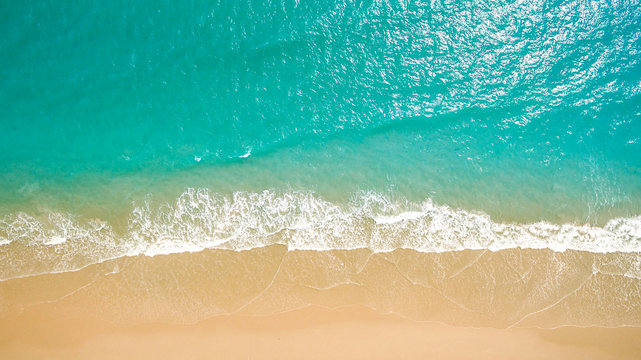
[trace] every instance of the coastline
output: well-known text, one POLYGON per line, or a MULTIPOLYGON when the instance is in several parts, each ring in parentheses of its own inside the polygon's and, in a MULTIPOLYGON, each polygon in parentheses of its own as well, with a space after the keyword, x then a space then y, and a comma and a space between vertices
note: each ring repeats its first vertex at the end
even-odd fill
POLYGON ((576 251, 557 252, 547 249, 468 250, 428 254, 404 248, 385 253, 372 252, 366 249, 321 251, 305 250, 289 250, 283 244, 241 251, 215 249, 165 255, 124 257, 88 266, 78 271, 46 274, 17 278, 0 282, 0 320, 15 317, 26 311, 69 320, 89 318, 121 326, 130 326, 148 323, 195 323, 219 315, 272 315, 313 305, 330 308, 362 304, 379 313, 394 313, 412 320, 440 322, 457 326, 505 328, 516 327, 556 328, 563 326, 641 326, 641 280, 635 267, 640 255, 636 253, 614 253, 604 254, 576 251))
MULTIPOLYGON (((524 223, 502 222, 482 212, 465 210, 435 203, 429 198, 419 203, 396 199, 382 193, 362 192, 346 203, 328 201, 315 193, 292 191, 281 193, 266 190, 261 192, 235 192, 231 196, 202 189, 188 188, 172 203, 159 204, 148 201, 125 211, 116 219, 105 220, 100 217, 80 216, 69 213, 44 210, 38 215, 20 211, 0 217, 0 281, 38 274, 67 272, 114 259, 140 255, 151 256, 204 251, 211 249, 243 251, 274 245, 281 245, 295 251, 368 250, 374 252, 392 252, 398 249, 410 249, 426 253, 441 253, 472 250, 549 249, 556 252, 574 251, 598 254, 632 254, 631 268, 640 261, 637 254, 641 254, 641 216, 610 218, 605 224, 556 223, 541 220, 524 223)), ((636 269, 634 277, 641 278, 641 270, 636 269)))
POLYGON ((641 279, 626 274, 638 253, 601 254, 578 251, 557 252, 547 249, 468 250, 439 253, 425 253, 401 248, 388 253, 374 253, 366 249, 321 251, 288 249, 282 244, 242 251, 213 249, 190 253, 126 257, 94 264, 76 271, 31 276, 0 281, 0 358, 29 359, 193 358, 256 359, 414 359, 418 358, 453 359, 638 359, 641 354, 641 314, 641 279))

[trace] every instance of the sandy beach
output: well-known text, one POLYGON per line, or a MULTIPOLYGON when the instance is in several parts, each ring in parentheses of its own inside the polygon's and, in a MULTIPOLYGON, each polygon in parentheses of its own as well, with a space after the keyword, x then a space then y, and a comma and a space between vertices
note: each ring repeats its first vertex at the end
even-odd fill
POLYGON ((179 358, 204 359, 412 359, 638 359, 641 354, 641 328, 588 328, 566 327, 553 330, 531 329, 502 329, 457 327, 434 323, 415 322, 392 315, 382 315, 364 307, 352 306, 332 310, 319 307, 309 307, 271 316, 220 316, 192 325, 149 324, 129 327, 118 327, 90 321, 67 321, 63 319, 50 319, 45 314, 29 313, 1 324, 0 357, 8 359, 88 359, 139 358, 172 359, 179 358))
POLYGON ((122 258, 96 264, 77 271, 12 279, 0 282, 0 358, 13 359, 49 358, 66 359, 134 358, 309 359, 470 359, 638 359, 641 354, 641 334, 638 298, 620 296, 620 289, 637 289, 639 280, 618 274, 617 260, 626 254, 559 253, 547 250, 468 251, 436 254, 402 250, 386 253, 373 253, 367 250, 335 251, 289 251, 280 245, 244 251, 213 250, 150 257, 142 256, 122 258), (560 274, 553 271, 559 265, 577 270, 560 274))

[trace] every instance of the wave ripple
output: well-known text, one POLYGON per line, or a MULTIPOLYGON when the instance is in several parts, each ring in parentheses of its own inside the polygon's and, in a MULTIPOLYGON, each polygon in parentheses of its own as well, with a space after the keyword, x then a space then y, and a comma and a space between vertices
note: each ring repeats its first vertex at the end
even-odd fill
POLYGON ((372 192, 357 193, 345 204, 330 202, 311 192, 237 192, 231 195, 218 194, 205 189, 188 189, 171 204, 153 207, 150 200, 134 208, 125 229, 119 229, 98 219, 82 221, 73 215, 51 212, 39 218, 21 212, 0 218, 0 278, 5 279, 41 273, 69 271, 109 259, 125 256, 166 254, 198 251, 209 248, 227 249, 239 251, 277 244, 285 245, 291 250, 332 250, 369 249, 375 252, 387 252, 402 248, 426 252, 458 251, 468 249, 488 249, 494 251, 513 248, 550 249, 555 251, 576 250, 597 253, 641 253, 641 216, 613 219, 601 226, 539 222, 526 224, 494 222, 487 214, 462 210, 436 204, 428 198, 422 202, 413 202, 372 192))

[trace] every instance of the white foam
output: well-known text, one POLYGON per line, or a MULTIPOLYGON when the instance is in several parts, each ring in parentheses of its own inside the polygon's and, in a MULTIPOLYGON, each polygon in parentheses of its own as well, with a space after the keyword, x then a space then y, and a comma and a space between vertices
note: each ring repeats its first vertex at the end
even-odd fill
POLYGON ((0 249, 0 280, 42 273, 51 273, 68 271, 78 269, 89 265, 125 255, 127 251, 128 244, 117 239, 109 225, 96 219, 84 223, 79 221, 70 215, 52 212, 40 217, 35 217, 22 212, 0 218, 0 243, 12 245, 0 249))
POLYGON ((248 158, 251 154, 252 148, 248 148, 245 154, 238 156, 241 158, 248 158))
MULTIPOLYGON (((24 213, 18 213, 0 219, 0 244, 15 242, 34 249, 44 245, 53 250, 43 256, 52 257, 42 260, 57 270, 121 256, 154 255, 197 251, 208 248, 243 250, 278 244, 286 245, 290 249, 313 250, 352 249, 364 248, 381 252, 404 248, 425 252, 440 252, 473 249, 499 250, 513 248, 551 249, 555 251, 577 250, 599 253, 619 252, 628 253, 641 253, 641 216, 612 219, 603 227, 589 225, 559 224, 540 222, 525 224, 495 222, 486 214, 455 209, 426 200, 422 202, 394 200, 381 194, 369 192, 357 194, 346 204, 333 203, 309 192, 239 192, 226 196, 203 189, 187 189, 174 203, 153 209, 148 202, 135 207, 130 216, 128 228, 116 233, 108 224, 98 220, 81 223, 72 216, 53 212, 44 217, 36 218, 24 213)), ((20 267, 34 259, 14 259, 18 255, 4 252, 0 272, 0 279, 15 273, 35 271, 20 267)))
POLYGON ((453 209, 447 206, 435 204, 429 199, 421 203, 394 201, 380 194, 372 193, 359 194, 347 204, 334 204, 308 192, 291 192, 282 194, 266 191, 259 193, 238 192, 228 197, 210 193, 206 190, 189 189, 178 198, 174 204, 158 209, 150 209, 148 205, 136 208, 130 222, 129 235, 138 243, 148 243, 144 253, 152 254, 155 247, 164 254, 173 246, 175 251, 192 251, 197 248, 217 248, 244 249, 264 246, 276 243, 287 245, 291 249, 320 250, 366 248, 376 251, 388 251, 398 248, 409 248, 426 252, 438 252, 467 249, 548 248, 556 251, 579 250, 602 253, 611 252, 641 252, 641 217, 612 219, 603 227, 569 224, 555 224, 544 222, 521 224, 493 222, 487 214, 453 209))
POLYGON ((411 212, 404 212, 398 215, 392 216, 380 216, 374 219, 377 224, 391 224, 399 222, 417 219, 424 216, 425 214, 421 212, 415 212, 417 211, 411 212))
POLYGON ((66 242, 67 240, 65 237, 57 235, 53 235, 52 237, 46 239, 44 242, 45 245, 56 245, 61 244, 66 242))

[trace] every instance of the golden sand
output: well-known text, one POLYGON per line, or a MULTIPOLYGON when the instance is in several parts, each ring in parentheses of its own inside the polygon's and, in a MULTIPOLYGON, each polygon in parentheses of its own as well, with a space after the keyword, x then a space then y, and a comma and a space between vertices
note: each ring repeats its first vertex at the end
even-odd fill
POLYGON ((410 250, 376 253, 365 250, 319 251, 290 251, 278 245, 245 251, 214 250, 149 257, 144 256, 116 259, 72 272, 40 275, 0 282, 0 358, 139 358, 308 359, 335 358, 356 359, 443 358, 531 359, 570 358, 590 359, 641 358, 641 281, 625 268, 631 254, 599 254, 571 251, 561 253, 548 250, 467 251, 425 254, 410 250))
POLYGON ((178 358, 201 359, 531 359, 639 359, 641 355, 641 328, 586 328, 566 327, 555 330, 472 328, 450 326, 436 323, 415 322, 392 315, 382 315, 361 307, 351 307, 329 310, 317 307, 308 307, 290 312, 267 316, 236 315, 215 317, 193 325, 150 324, 120 327, 92 321, 59 319, 52 321, 50 317, 32 311, 1 325, 0 358, 7 359, 45 358, 50 359, 104 359, 125 358, 174 359, 178 358))

